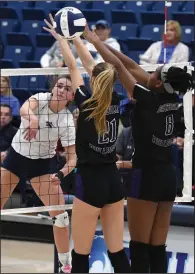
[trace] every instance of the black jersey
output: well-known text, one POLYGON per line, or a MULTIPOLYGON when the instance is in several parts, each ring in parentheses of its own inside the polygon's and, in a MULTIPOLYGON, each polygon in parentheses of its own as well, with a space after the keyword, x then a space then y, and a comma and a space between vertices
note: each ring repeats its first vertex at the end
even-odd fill
POLYGON ((133 130, 133 134, 135 149, 133 159, 134 166, 139 166, 145 163, 160 161, 171 163, 172 159, 172 145, 175 132, 175 125, 179 118, 178 113, 179 98, 177 94, 161 93, 153 92, 147 89, 140 85, 136 84, 134 90, 134 99, 136 99, 136 105, 134 111, 132 122, 133 130))
POLYGON ((118 134, 118 130, 120 113, 119 104, 120 106, 120 101, 118 96, 114 91, 113 94, 112 101, 110 106, 107 111, 106 120, 108 132, 107 134, 99 135, 97 133, 94 122, 94 119, 87 120, 87 118, 92 111, 83 111, 86 107, 85 105, 83 106, 84 101, 90 98, 90 94, 85 86, 81 86, 76 90, 75 99, 76 105, 78 106, 80 113, 77 121, 76 144, 76 151, 78 160, 78 164, 98 164, 115 163, 117 159, 116 156, 116 143, 118 134))

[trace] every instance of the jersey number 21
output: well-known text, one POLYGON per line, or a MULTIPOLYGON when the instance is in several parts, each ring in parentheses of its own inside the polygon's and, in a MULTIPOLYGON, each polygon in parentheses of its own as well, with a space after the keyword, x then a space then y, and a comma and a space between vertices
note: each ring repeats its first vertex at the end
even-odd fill
POLYGON ((98 144, 103 144, 112 143, 116 141, 117 137, 117 136, 116 119, 113 119, 113 120, 109 122, 110 121, 106 121, 107 129, 108 133, 100 135, 99 134, 98 140, 98 144))

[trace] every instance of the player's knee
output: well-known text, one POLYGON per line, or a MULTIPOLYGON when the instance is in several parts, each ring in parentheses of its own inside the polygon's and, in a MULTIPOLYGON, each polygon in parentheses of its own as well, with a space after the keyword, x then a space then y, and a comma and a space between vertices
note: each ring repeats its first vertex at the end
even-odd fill
POLYGON ((67 212, 65 211, 66 212, 57 215, 52 218, 53 222, 53 225, 60 228, 68 227, 69 225, 69 217, 67 212))

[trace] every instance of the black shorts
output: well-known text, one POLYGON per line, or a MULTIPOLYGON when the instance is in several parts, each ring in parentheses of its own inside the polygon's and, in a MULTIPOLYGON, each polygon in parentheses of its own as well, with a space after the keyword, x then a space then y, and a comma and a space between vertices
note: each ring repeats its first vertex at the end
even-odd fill
POLYGON ((172 164, 164 163, 157 163, 153 164, 148 164, 141 167, 143 168, 134 168, 132 171, 132 177, 128 187, 128 197, 151 201, 155 202, 170 201, 174 201, 176 196, 177 185, 176 176, 176 172, 175 168, 172 164))
POLYGON ((124 198, 124 191, 122 183, 117 168, 115 164, 106 165, 102 166, 88 166, 84 165, 77 168, 76 178, 75 191, 75 196, 79 199, 86 203, 95 207, 100 208, 104 207, 104 205, 114 203, 119 201, 124 198))
POLYGON ((19 154, 11 147, 6 157, 1 165, 4 168, 15 174, 15 175, 21 179, 25 180, 29 180, 36 177, 48 174, 53 174, 58 172, 63 166, 64 165, 62 161, 59 161, 58 157, 56 155, 52 158, 42 159, 31 159, 19 154))

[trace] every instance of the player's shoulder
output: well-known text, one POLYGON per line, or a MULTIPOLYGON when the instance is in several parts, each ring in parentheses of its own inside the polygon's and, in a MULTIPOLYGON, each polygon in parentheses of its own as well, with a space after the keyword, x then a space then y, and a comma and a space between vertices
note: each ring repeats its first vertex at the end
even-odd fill
POLYGON ((71 112, 68 108, 64 108, 58 115, 60 117, 59 121, 60 125, 62 126, 74 124, 73 114, 71 112), (59 115, 60 113, 60 116, 59 115))
POLYGON ((89 91, 87 87, 84 85, 80 85, 76 90, 76 94, 78 94, 84 96, 88 96, 89 95, 89 91))
POLYGON ((37 93, 31 96, 30 99, 35 99, 39 101, 47 101, 51 99, 52 94, 49 92, 45 92, 47 93, 40 92, 42 93, 37 93))
POLYGON ((144 86, 138 83, 135 83, 135 85, 134 89, 141 90, 149 92, 151 92, 151 90, 150 90, 144 86))
POLYGON ((60 115, 61 114, 65 116, 73 116, 70 110, 66 107, 64 109, 60 111, 60 115))

